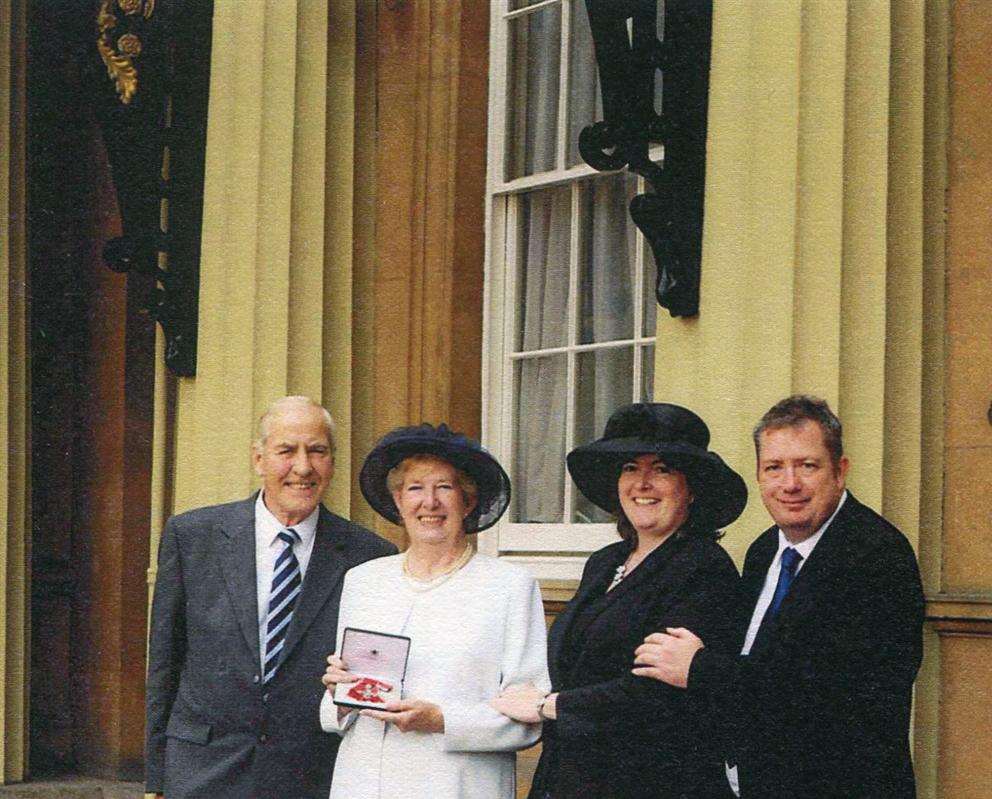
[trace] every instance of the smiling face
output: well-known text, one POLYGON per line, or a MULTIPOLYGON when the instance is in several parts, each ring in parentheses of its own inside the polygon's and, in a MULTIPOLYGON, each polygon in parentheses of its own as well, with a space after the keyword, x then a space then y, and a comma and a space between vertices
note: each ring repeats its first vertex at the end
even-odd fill
POLYGON ((317 506, 333 475, 334 459, 322 411, 317 407, 301 404, 289 404, 274 413, 268 420, 265 440, 253 446, 253 463, 256 473, 262 478, 264 503, 270 512, 284 525, 291 526, 307 518, 317 506))
POLYGON ((643 454, 622 465, 618 483, 618 492, 622 510, 638 534, 639 540, 646 538, 663 538, 676 531, 688 518, 692 495, 684 474, 668 467, 662 459, 654 454, 643 454))
POLYGON ((813 534, 824 524, 834 511, 844 490, 848 461, 843 455, 835 465, 832 461, 819 424, 813 421, 804 421, 798 425, 764 430, 759 437, 758 481, 762 499, 769 513, 790 542, 799 543, 813 534))
POLYGON ((413 547, 425 545, 453 544, 465 537, 464 524, 465 517, 475 508, 475 500, 468 497, 460 486, 455 467, 445 460, 431 457, 419 457, 404 472, 402 484, 391 493, 413 547))

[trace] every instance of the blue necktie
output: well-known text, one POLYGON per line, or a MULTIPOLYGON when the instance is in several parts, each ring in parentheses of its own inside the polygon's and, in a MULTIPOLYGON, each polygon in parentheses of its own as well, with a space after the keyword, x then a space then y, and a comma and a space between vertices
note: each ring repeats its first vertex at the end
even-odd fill
POLYGON ((269 682, 276 672, 279 665, 285 637, 297 598, 300 592, 302 579, 299 563, 293 550, 293 544, 301 538, 292 528, 278 533, 278 537, 285 545, 275 562, 267 613, 264 670, 264 683, 269 682))
POLYGON ((766 618, 774 617, 777 613, 782 602, 787 594, 796 574, 797 569, 802 557, 795 548, 788 547, 781 553, 781 567, 774 595, 765 615, 766 618))

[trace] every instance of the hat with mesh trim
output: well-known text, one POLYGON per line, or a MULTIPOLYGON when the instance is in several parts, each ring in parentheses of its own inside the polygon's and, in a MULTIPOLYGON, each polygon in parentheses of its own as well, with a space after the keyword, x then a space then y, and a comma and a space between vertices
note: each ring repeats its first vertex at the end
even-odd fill
POLYGON ((452 430, 444 422, 435 427, 427 423, 415 426, 398 428, 388 433, 379 441, 366 458, 359 476, 360 487, 363 495, 373 509, 388 520, 396 524, 402 524, 400 515, 387 484, 388 473, 406 458, 417 455, 429 455, 445 460, 468 475, 476 484, 478 491, 476 507, 464 518, 465 532, 474 533, 487 529, 496 523, 508 507, 510 499, 510 480, 500 463, 477 441, 452 430))

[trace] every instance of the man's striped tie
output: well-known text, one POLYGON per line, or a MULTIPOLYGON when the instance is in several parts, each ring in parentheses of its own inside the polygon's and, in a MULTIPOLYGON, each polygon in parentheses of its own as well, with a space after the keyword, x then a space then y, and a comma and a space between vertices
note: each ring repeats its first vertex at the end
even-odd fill
POLYGON ((278 538, 286 545, 275 561, 267 614, 264 671, 264 683, 269 682, 276 672, 280 662, 285 637, 297 598, 300 592, 302 579, 299 563, 293 551, 293 544, 300 540, 298 533, 291 528, 278 533, 278 538))

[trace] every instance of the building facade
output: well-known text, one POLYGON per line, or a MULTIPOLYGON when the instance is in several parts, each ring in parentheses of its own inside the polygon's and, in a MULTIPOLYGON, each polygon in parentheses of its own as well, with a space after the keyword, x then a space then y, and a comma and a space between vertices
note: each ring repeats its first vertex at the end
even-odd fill
MULTIPOLYGON (((247 449, 258 415, 275 396, 303 393, 322 399, 339 423, 338 472, 326 499, 331 508, 404 543, 363 504, 356 470, 377 436, 397 424, 442 420, 481 437, 511 471, 516 499, 503 522, 479 538, 480 549, 526 564, 541 579, 549 616, 570 596, 586 555, 611 539, 610 524, 579 496, 562 469, 564 452, 596 435, 615 406, 644 397, 686 404, 710 422, 714 445, 744 476, 754 473, 749 427, 774 400, 798 390, 827 398, 845 422, 852 490, 898 525, 917 547, 927 592, 926 661, 918 682, 913 736, 921 797, 988 796, 992 661, 992 495, 985 461, 992 458, 992 305, 989 108, 991 15, 982 0, 714 0, 700 316, 672 319, 654 303, 654 259, 625 212, 639 179, 625 173, 599 174, 581 164, 576 131, 598 118, 595 66, 583 4, 579 0, 215 3, 200 278, 197 375, 178 379, 164 367, 162 334, 141 311, 141 280, 111 273, 100 263, 100 247, 120 225, 100 135, 76 93, 62 37, 85 42, 93 23, 72 4, 18 1, 0 7, 0 447, 0 568, 1 780, 13 783, 61 768, 122 779, 140 773, 145 629, 159 530, 170 513, 248 495, 255 487, 247 449)), ((767 518, 752 487, 751 503, 722 541, 737 563, 767 518)))

